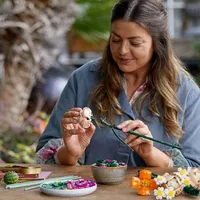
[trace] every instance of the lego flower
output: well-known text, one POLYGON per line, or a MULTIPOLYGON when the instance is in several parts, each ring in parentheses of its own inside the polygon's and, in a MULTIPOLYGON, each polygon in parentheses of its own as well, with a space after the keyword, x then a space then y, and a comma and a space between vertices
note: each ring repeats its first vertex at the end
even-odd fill
POLYGON ((156 198, 158 200, 162 199, 166 197, 164 190, 164 188, 162 187, 157 187, 159 188, 154 190, 154 195, 156 198))
POLYGON ((154 179, 157 185, 162 185, 160 184, 166 183, 166 178, 163 176, 158 175, 155 179, 154 177, 154 179))
POLYGON ((170 200, 174 198, 175 196, 175 192, 173 188, 168 188, 164 190, 165 196, 166 194, 166 199, 169 199, 170 200))
POLYGON ((178 172, 180 176, 185 177, 186 177, 188 173, 186 169, 178 168, 178 172))
POLYGON ((188 177, 184 179, 183 182, 184 186, 189 186, 191 183, 189 178, 188 177))
POLYGON ((178 186, 178 184, 176 179, 171 179, 173 180, 169 180, 167 183, 167 187, 177 188, 178 186))

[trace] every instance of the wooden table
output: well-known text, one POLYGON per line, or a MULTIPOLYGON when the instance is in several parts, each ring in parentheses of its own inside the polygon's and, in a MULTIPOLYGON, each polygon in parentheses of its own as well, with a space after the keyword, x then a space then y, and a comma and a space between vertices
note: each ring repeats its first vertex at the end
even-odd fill
MULTIPOLYGON (((56 197, 48 196, 44 194, 40 193, 39 189, 30 190, 28 191, 24 191, 24 188, 9 189, 5 189, 1 184, 0 188, 0 200, 38 200, 57 199, 92 200, 132 200, 130 199, 143 200, 147 199, 150 200, 157 200, 153 195, 146 197, 141 196, 137 195, 137 191, 132 189, 130 186, 130 182, 132 177, 137 175, 138 168, 128 168, 125 179, 121 184, 117 185, 106 185, 98 184, 97 190, 93 193, 89 195, 80 197, 56 197)), ((62 176, 75 175, 89 178, 93 179, 90 166, 71 166, 51 165, 41 165, 43 171, 53 171, 51 177, 58 177, 62 176)), ((166 172, 172 172, 178 170, 174 168, 151 168, 151 172, 162 175, 166 172)), ((190 197, 184 195, 180 195, 176 197, 175 196, 175 200, 183 200, 190 199, 190 197)), ((200 199, 199 197, 195 199, 200 199)))

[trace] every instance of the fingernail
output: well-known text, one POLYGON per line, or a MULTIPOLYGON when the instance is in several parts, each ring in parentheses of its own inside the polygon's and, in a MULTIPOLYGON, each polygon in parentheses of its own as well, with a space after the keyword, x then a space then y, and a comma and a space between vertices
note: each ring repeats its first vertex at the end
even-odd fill
POLYGON ((122 125, 118 125, 117 128, 121 129, 122 127, 122 125))
POLYGON ((124 142, 127 143, 127 139, 125 139, 124 142))
POLYGON ((125 131, 128 129, 124 128, 122 130, 123 132, 127 132, 125 131))
POLYGON ((80 117, 73 117, 74 120, 79 121, 80 117))

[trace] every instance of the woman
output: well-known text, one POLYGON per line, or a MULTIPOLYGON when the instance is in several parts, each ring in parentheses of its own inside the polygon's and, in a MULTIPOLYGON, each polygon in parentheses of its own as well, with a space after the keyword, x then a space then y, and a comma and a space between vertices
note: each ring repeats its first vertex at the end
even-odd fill
POLYGON ((73 165, 77 163, 84 164, 92 164, 97 160, 106 158, 113 159, 124 162, 131 166, 167 167, 174 166, 189 166, 200 167, 200 149, 196 143, 200 138, 200 119, 199 115, 200 111, 200 94, 199 89, 180 62, 173 53, 167 27, 167 13, 162 3, 156 0, 120 0, 114 7, 112 11, 110 37, 102 59, 91 61, 72 73, 71 77, 53 111, 51 118, 47 127, 40 139, 37 148, 37 152, 38 162, 47 163, 56 163, 73 165), (114 124, 122 131, 118 131, 118 135, 123 138, 130 148, 118 140, 109 128, 98 126, 91 124, 89 128, 85 129, 80 126, 79 119, 82 108, 88 106, 90 107, 96 120, 101 117, 114 124), (170 143, 181 145, 182 150, 173 149, 158 143, 154 143, 148 140, 128 134, 129 129, 141 134, 170 143))

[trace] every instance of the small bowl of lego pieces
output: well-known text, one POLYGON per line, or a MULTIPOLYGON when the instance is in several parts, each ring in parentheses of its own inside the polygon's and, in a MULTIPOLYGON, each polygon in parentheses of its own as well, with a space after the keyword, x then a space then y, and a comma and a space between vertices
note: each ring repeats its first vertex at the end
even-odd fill
POLYGON ((48 195, 53 196, 72 197, 74 196, 75 197, 79 196, 88 195, 92 193, 97 189, 97 185, 95 181, 94 180, 78 179, 80 180, 62 181, 56 181, 46 182, 40 185, 40 191, 45 194, 48 195))
POLYGON ((126 164, 122 162, 118 162, 115 160, 104 159, 102 160, 97 160, 97 162, 93 164, 92 165, 91 167, 93 176, 97 183, 113 185, 111 184, 120 184, 124 179, 126 173, 127 167, 127 165, 126 164))

